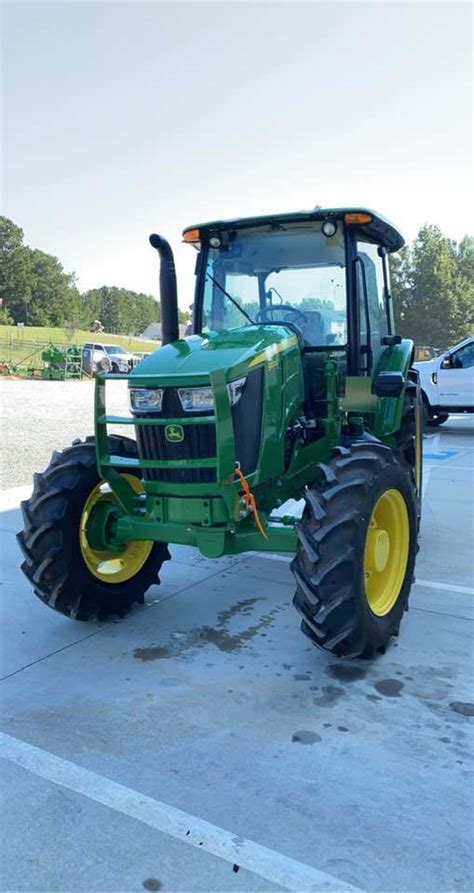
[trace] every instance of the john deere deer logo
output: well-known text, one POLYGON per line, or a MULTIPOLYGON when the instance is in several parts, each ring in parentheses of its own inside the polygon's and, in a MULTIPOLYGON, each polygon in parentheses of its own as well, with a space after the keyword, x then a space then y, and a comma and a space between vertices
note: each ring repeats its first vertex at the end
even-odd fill
POLYGON ((180 425, 167 425, 165 428, 165 437, 167 441, 171 443, 176 443, 184 441, 184 428, 180 425))

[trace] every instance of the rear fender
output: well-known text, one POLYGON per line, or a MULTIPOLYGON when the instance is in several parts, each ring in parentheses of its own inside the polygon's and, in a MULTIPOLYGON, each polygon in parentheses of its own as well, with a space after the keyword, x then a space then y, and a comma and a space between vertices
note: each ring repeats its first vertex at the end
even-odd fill
MULTIPOLYGON (((380 372, 401 372, 406 382, 412 362, 414 353, 414 342, 409 339, 402 339, 401 343, 390 346, 384 346, 381 350, 372 373, 372 385, 380 372)), ((405 396, 403 390, 399 397, 385 397, 379 398, 374 420, 373 433, 380 438, 388 437, 400 428, 405 396)))

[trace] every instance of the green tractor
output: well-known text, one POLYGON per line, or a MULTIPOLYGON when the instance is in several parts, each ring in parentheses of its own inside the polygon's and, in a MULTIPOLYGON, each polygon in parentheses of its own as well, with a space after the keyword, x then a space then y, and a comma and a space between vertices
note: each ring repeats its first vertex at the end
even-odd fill
POLYGON ((170 556, 168 544, 189 544, 209 558, 246 552, 290 552, 296 587, 294 603, 302 618, 302 630, 313 643, 338 656, 369 658, 384 651, 392 635, 397 635, 413 580, 421 507, 422 447, 422 404, 417 373, 411 368, 415 345, 394 333, 394 316, 389 286, 388 255, 403 247, 403 238, 389 222, 370 210, 317 208, 312 211, 213 222, 187 228, 182 239, 196 250, 196 285, 192 335, 179 338, 176 278, 172 251, 166 240, 155 234, 149 240, 160 256, 162 346, 127 375, 130 414, 108 415, 106 404, 108 374, 96 376, 95 435, 52 456, 48 469, 35 475, 33 496, 22 504, 25 529, 17 536, 25 557, 22 568, 41 601, 77 621, 124 614, 134 602, 143 603, 147 588, 159 582, 159 569, 170 556), (131 425, 135 439, 110 434, 109 425, 131 425), (303 512, 294 518, 284 505, 289 500, 304 500, 303 512))

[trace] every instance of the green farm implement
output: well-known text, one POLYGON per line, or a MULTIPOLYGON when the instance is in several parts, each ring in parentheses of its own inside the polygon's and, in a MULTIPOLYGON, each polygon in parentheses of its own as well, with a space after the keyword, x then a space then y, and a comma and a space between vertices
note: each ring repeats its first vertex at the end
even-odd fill
POLYGON ((80 379, 86 374, 83 365, 81 347, 76 345, 58 345, 53 343, 47 344, 13 339, 0 343, 0 374, 11 375, 17 377, 40 378, 47 380, 67 380, 73 378, 80 379))
POLYGON ((48 469, 35 476, 33 496, 22 505, 25 526, 18 538, 25 557, 22 567, 38 596, 53 609, 78 620, 123 613, 155 583, 172 544, 189 544, 210 558, 250 551, 290 552, 295 583, 294 605, 302 616, 302 629, 315 644, 339 656, 369 657, 384 651, 392 635, 397 635, 413 579, 421 506, 422 447, 422 406, 417 373, 412 368, 414 343, 395 334, 387 255, 402 248, 403 239, 394 227, 378 214, 362 209, 318 209, 310 211, 206 223, 185 229, 183 239, 197 252, 193 334, 179 339, 176 278, 170 245, 157 234, 149 238, 160 257, 162 346, 119 380, 127 382, 130 413, 118 416, 107 411, 108 374, 96 378, 95 435, 53 455, 48 469), (284 504, 289 500, 303 500, 303 513, 295 518, 284 504), (133 439, 109 433, 110 425, 128 425, 133 439))
POLYGON ((73 378, 79 379, 83 377, 83 372, 82 353, 80 347, 75 346, 61 347, 51 344, 42 352, 42 358, 44 365, 42 371, 42 378, 49 380, 65 380, 73 378))

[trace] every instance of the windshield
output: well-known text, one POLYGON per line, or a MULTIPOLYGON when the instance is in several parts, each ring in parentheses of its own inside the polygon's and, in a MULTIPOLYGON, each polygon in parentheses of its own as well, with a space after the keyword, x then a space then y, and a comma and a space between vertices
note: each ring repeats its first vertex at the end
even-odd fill
POLYGON ((334 237, 326 238, 321 231, 321 224, 281 227, 275 231, 243 230, 230 234, 228 245, 209 249, 205 274, 202 331, 221 331, 257 323, 289 322, 297 326, 306 343, 311 346, 342 345, 346 344, 346 287, 344 239, 340 225, 334 237))
POLYGON ((115 345, 104 345, 105 351, 110 354, 124 354, 127 352, 121 346, 115 345))

